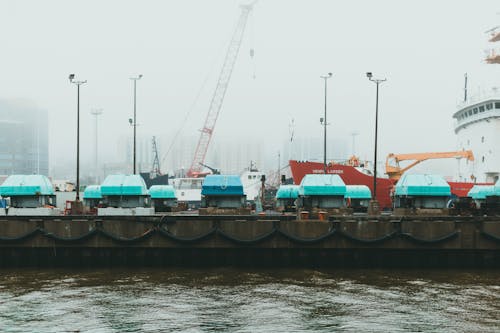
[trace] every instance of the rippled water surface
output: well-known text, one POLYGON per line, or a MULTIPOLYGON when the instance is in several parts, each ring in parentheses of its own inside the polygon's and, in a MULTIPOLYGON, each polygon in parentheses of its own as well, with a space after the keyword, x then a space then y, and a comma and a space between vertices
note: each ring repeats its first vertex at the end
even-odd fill
POLYGON ((167 332, 172 331, 195 332, 457 332, 500 332, 500 271, 456 271, 322 270, 245 270, 229 269, 195 270, 176 269, 122 270, 113 269, 89 271, 47 270, 0 270, 0 332, 167 332))

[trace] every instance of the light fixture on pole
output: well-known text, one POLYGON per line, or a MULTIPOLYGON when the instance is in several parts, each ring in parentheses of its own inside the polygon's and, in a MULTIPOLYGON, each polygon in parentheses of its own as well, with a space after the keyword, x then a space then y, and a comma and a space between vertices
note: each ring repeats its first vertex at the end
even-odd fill
POLYGON ((372 72, 367 72, 366 75, 368 79, 376 84, 376 99, 375 122, 375 129, 374 152, 374 169, 373 190, 372 199, 370 203, 370 208, 372 213, 379 213, 379 205, 377 199, 377 150, 378 128, 378 115, 379 93, 379 87, 380 83, 385 82, 387 79, 377 79, 373 78, 372 72))
POLYGON ((76 172, 76 201, 78 202, 80 199, 79 192, 80 188, 79 173, 79 120, 80 98, 80 87, 81 85, 86 83, 88 81, 84 80, 74 80, 75 78, 75 74, 71 74, 70 73, 69 78, 70 83, 75 84, 77 87, 77 151, 76 172))
POLYGON ((328 73, 327 75, 320 76, 320 78, 324 79, 324 117, 320 119, 320 123, 324 125, 324 162, 324 174, 328 173, 327 172, 326 151, 327 153, 327 80, 332 77, 332 73, 328 73))
MULTIPOLYGON (((134 112, 133 123, 130 124, 133 126, 133 174, 136 174, 136 129, 137 125, 136 120, 136 85, 137 81, 141 79, 143 75, 141 74, 140 74, 136 77, 132 77, 129 79, 133 80, 134 84, 134 112)), ((130 123, 130 118, 129 121, 130 123)))

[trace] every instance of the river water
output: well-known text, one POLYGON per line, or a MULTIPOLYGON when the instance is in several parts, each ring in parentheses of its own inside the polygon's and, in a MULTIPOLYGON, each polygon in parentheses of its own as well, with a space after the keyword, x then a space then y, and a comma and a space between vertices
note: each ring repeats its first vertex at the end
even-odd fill
POLYGON ((272 332, 500 332, 500 271, 423 270, 419 271, 375 270, 248 270, 221 268, 206 270, 172 269, 124 270, 117 269, 76 271, 72 270, 0 270, 0 332, 272 332))

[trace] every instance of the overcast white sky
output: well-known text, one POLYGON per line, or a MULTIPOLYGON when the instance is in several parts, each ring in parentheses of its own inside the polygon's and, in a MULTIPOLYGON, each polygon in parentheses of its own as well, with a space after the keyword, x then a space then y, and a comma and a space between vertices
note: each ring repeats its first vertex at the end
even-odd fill
MULTIPOLYGON (((304 1, 259 0, 251 17, 215 133, 217 138, 256 138, 274 152, 280 149, 288 136, 290 118, 295 118, 295 137, 322 137, 319 119, 323 112, 323 82, 318 76, 331 71, 334 77, 329 81, 329 134, 350 141, 350 132, 360 132, 356 144, 359 155, 372 159, 375 86, 364 77, 366 70, 389 80, 381 86, 379 141, 380 160, 390 152, 446 151, 455 149, 452 115, 463 93, 463 73, 469 72, 471 92, 499 85, 500 66, 495 67, 484 63, 484 50, 488 47, 486 30, 500 23, 500 3, 492 0, 472 1, 304 1), (255 59, 249 56, 250 47, 255 49, 255 59)), ((138 84, 138 120, 140 134, 156 135, 168 143, 178 129, 206 78, 207 83, 195 105, 183 133, 196 136, 203 122, 226 48, 239 15, 239 0, 193 1, 13 1, 1 0, 0 5, 0 99, 28 99, 50 112, 50 164, 74 163, 76 115, 76 88, 67 81, 69 72, 89 81, 81 90, 81 120, 82 146, 82 160, 93 158, 93 122, 89 113, 92 107, 104 108, 104 114, 101 118, 102 139, 108 143, 102 150, 102 160, 116 158, 116 138, 132 134, 128 121, 133 112, 131 75, 141 73, 145 76, 138 84)))

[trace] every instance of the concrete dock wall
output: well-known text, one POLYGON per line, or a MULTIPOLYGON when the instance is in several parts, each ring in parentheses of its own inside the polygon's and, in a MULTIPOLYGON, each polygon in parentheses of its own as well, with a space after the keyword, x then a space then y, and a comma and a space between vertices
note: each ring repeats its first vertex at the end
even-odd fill
POLYGON ((380 217, 376 219, 365 217, 336 217, 328 221, 297 221, 285 216, 195 216, 101 217, 90 216, 86 217, 0 217, 0 266, 73 266, 77 267, 108 266, 216 266, 224 265, 278 267, 283 266, 337 267, 500 267, 500 217, 380 217))

